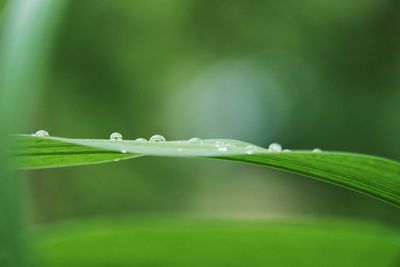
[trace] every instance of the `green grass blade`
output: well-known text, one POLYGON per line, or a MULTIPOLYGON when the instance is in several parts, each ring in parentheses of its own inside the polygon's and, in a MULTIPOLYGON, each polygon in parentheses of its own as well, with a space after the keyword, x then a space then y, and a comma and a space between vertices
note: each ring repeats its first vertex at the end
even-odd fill
POLYGON ((28 169, 47 168, 108 162, 142 156, 199 157, 237 161, 270 167, 307 176, 345 187, 377 198, 400 207, 400 162, 373 156, 340 152, 324 152, 314 153, 310 151, 300 151, 272 153, 263 148, 257 147, 256 153, 249 153, 247 148, 252 145, 241 141, 217 139, 205 140, 203 144, 193 144, 183 141, 173 141, 161 143, 140 143, 132 141, 117 141, 89 139, 73 139, 54 137, 43 138, 26 135, 17 135, 13 155, 17 169, 28 169), (225 144, 222 148, 215 143, 225 144))

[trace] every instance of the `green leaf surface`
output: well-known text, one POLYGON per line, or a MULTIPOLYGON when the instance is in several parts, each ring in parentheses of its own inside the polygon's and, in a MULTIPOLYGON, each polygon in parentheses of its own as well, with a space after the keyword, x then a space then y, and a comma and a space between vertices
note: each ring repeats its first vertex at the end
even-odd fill
POLYGON ((241 141, 217 139, 209 139, 200 144, 192 144, 185 141, 175 141, 155 143, 141 143, 133 141, 117 141, 90 139, 73 139, 54 137, 39 137, 27 135, 16 135, 13 152, 14 161, 17 169, 39 169, 109 162, 141 156, 156 156, 193 157, 219 159, 237 161, 275 168, 311 177, 345 187, 377 198, 400 207, 400 162, 378 157, 359 154, 339 152, 323 152, 299 151, 272 153, 265 149, 241 141))
POLYGON ((37 260, 37 266, 79 266, 86 267, 125 266, 202 267, 245 266, 262 267, 266 266, 343 267, 361 266, 366 267, 395 267, 400 265, 400 237, 398 231, 359 222, 327 221, 307 222, 226 221, 183 219, 122 219, 96 220, 84 222, 71 222, 41 229, 34 234, 34 250, 37 260))

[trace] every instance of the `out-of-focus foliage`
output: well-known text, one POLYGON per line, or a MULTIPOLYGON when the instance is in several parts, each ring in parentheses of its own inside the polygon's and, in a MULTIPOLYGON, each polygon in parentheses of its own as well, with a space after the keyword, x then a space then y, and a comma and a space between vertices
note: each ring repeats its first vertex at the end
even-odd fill
POLYGON ((383 266, 396 267, 399 262, 399 233, 358 222, 348 223, 329 221, 318 223, 298 223, 288 222, 280 223, 208 221, 204 220, 144 220, 140 218, 132 218, 131 220, 121 219, 110 221, 92 221, 88 223, 72 223, 62 224, 47 230, 37 231, 35 247, 41 267, 78 265, 87 267, 110 266, 214 266, 311 266, 344 267, 363 266, 368 267, 383 266))
MULTIPOLYGON (((261 145, 277 141, 290 148, 301 149, 319 147, 326 149, 370 153, 398 159, 400 148, 397 134, 400 129, 399 116, 400 82, 398 72, 400 62, 398 1, 331 1, 323 4, 318 1, 277 1, 223 2, 191 0, 143 1, 90 1, 71 1, 57 37, 57 41, 52 53, 45 98, 36 103, 26 133, 42 127, 55 135, 82 138, 107 138, 112 131, 121 131, 125 138, 148 137, 154 133, 161 133, 171 139, 183 139, 194 136, 206 138, 237 138, 261 145)), ((28 175, 37 178, 27 180, 31 193, 30 204, 35 211, 34 221, 45 221, 94 214, 129 212, 184 212, 213 215, 246 216, 272 216, 321 213, 360 216, 395 221, 400 220, 394 210, 374 201, 319 183, 252 167, 210 162, 183 162, 178 159, 161 160, 142 159, 108 166, 82 167, 77 169, 33 172, 28 175), (335 204, 338 198, 346 202, 346 206, 335 204), (292 195, 290 199, 282 199, 282 195, 292 195)))
POLYGON ((21 181, 11 170, 11 161, 9 157, 11 146, 10 134, 20 129, 20 125, 26 123, 25 115, 30 113, 32 106, 40 96, 39 86, 50 47, 55 26, 64 2, 63 0, 57 1, 42 0, 36 1, 15 0, 11 1, 6 6, 3 0, 0 4, 0 9, 5 7, 1 17, 0 38, 0 148, 0 266, 17 267, 30 265, 25 253, 27 249, 22 216, 21 200, 23 195, 20 190, 21 181))

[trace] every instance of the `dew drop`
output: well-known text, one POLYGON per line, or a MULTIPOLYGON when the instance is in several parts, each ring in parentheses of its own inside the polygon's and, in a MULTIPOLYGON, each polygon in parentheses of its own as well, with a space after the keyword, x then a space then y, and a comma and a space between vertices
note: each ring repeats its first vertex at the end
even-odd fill
POLYGON ((246 147, 245 150, 246 154, 253 154, 257 152, 258 150, 258 148, 256 146, 250 145, 246 147))
POLYGON ((280 144, 276 143, 272 143, 271 145, 270 143, 268 150, 269 148, 269 152, 275 152, 273 153, 280 152, 282 151, 282 146, 280 144))
POLYGON ((147 143, 148 141, 144 138, 138 138, 134 140, 134 142, 141 143, 147 143))
POLYGON ((285 149, 281 152, 291 152, 291 150, 289 149, 285 149))
POLYGON ((228 145, 222 141, 216 141, 216 143, 215 144, 218 150, 218 151, 225 152, 228 150, 228 145))
POLYGON ((322 150, 318 148, 315 148, 311 151, 314 153, 318 153, 322 152, 322 150))
POLYGON ((122 141, 122 135, 120 133, 116 132, 112 133, 110 136, 110 140, 113 141, 122 141))
POLYGON ((161 135, 153 135, 150 139, 149 141, 152 143, 166 142, 166 139, 161 135))
POLYGON ((48 137, 49 135, 49 133, 45 130, 38 130, 38 132, 37 130, 35 134, 32 135, 39 137, 48 137))
POLYGON ((223 145, 225 146, 222 146, 218 147, 218 151, 225 152, 228 150, 227 146, 223 145))
POLYGON ((127 154, 126 153, 129 151, 126 149, 121 149, 121 153, 127 154))
POLYGON ((194 137, 188 140, 189 145, 190 144, 202 144, 205 142, 201 139, 196 137, 194 137))

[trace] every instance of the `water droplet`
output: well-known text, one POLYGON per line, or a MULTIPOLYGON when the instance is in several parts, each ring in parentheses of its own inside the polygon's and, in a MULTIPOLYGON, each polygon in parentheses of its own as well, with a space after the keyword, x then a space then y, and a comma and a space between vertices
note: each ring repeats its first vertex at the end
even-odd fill
POLYGON ((250 145, 246 147, 245 150, 246 154, 252 154, 256 153, 259 149, 255 146, 254 145, 250 145))
POLYGON ((194 137, 188 140, 189 145, 190 144, 202 144, 205 142, 201 139, 196 137, 194 137))
POLYGON ((315 148, 311 151, 314 153, 318 153, 322 152, 322 150, 318 148, 315 148))
POLYGON ((34 136, 41 137, 48 137, 49 135, 49 133, 45 130, 39 130, 34 134, 33 134, 34 136))
POLYGON ((224 152, 228 150, 228 148, 227 144, 222 141, 216 141, 216 143, 215 144, 218 150, 219 151, 224 152))
POLYGON ((291 152, 291 150, 289 149, 285 149, 281 152, 291 152))
POLYGON ((110 136, 110 140, 113 141, 122 141, 122 135, 120 133, 116 132, 112 133, 110 136))
POLYGON ((268 150, 269 148, 269 152, 281 152, 282 150, 282 146, 280 144, 276 143, 272 143, 271 145, 270 143, 268 150))
POLYGON ((121 153, 127 154, 126 153, 129 151, 126 149, 121 149, 121 153))
POLYGON ((149 141, 152 143, 162 142, 166 142, 166 139, 161 135, 153 135, 150 139, 149 141))
POLYGON ((219 148, 218 146, 218 151, 225 152, 228 150, 227 146, 220 146, 219 148))
POLYGON ((148 141, 144 138, 138 138, 134 140, 134 142, 141 143, 147 143, 148 141))

